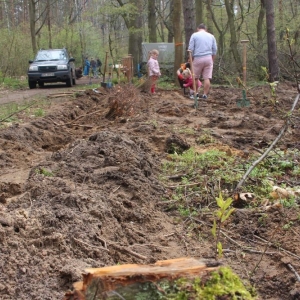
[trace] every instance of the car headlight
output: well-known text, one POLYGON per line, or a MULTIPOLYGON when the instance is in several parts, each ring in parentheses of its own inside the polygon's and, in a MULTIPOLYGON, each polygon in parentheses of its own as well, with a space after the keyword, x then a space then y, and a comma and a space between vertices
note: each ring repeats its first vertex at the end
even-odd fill
POLYGON ((64 70, 68 69, 68 66, 66 65, 57 65, 57 69, 60 70, 64 70))
POLYGON ((29 71, 38 71, 38 66, 29 66, 29 71))

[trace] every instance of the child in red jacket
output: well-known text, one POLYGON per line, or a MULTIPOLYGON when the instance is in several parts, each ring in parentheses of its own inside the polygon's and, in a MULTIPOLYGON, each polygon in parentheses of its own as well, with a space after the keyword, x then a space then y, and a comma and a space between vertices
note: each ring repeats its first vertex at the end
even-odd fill
MULTIPOLYGON (((183 74, 184 82, 183 87, 186 88, 190 88, 190 98, 193 99, 194 99, 194 95, 193 78, 190 69, 187 68, 187 69, 183 71, 182 76, 183 74)), ((196 79, 195 81, 196 87, 196 92, 198 95, 199 90, 202 85, 201 81, 198 79, 196 79)))

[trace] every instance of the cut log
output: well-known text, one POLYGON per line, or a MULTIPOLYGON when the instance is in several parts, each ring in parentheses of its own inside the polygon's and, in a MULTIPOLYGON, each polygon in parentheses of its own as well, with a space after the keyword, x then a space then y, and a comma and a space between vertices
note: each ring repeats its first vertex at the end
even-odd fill
POLYGON ((143 291, 151 295, 156 292, 163 292, 159 287, 159 282, 166 279, 169 283, 180 278, 192 278, 205 276, 211 272, 218 269, 220 263, 215 261, 211 262, 200 260, 193 258, 180 258, 170 260, 160 261, 150 265, 126 264, 100 268, 94 268, 86 269, 83 275, 83 281, 74 284, 74 291, 66 293, 64 300, 81 300, 104 299, 114 299, 118 294, 117 299, 137 299, 135 296, 143 291))
MULTIPOLYGON (((228 299, 253 300, 257 298, 250 293, 237 275, 233 273, 231 269, 227 267, 222 267, 218 261, 206 261, 193 258, 179 258, 177 259, 159 261, 154 264, 146 265, 130 264, 99 268, 92 268, 86 269, 83 275, 83 281, 74 284, 74 291, 70 291, 65 294, 64 300, 116 300, 121 299, 125 300, 142 299, 160 300, 163 299, 228 299)), ((250 291, 255 290, 249 285, 250 291)))

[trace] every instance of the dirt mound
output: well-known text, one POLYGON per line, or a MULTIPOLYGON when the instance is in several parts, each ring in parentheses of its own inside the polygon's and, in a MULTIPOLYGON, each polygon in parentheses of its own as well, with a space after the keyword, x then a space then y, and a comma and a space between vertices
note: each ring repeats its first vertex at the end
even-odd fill
MULTIPOLYGON (((20 114, 23 123, 15 124, 0 131, 0 218, 1 268, 0 291, 1 299, 61 299, 74 282, 81 279, 82 270, 87 267, 99 267, 121 263, 152 263, 156 261, 186 256, 213 258, 213 242, 210 236, 210 217, 199 214, 202 238, 188 230, 189 221, 183 222, 171 211, 163 211, 162 201, 168 198, 171 191, 159 181, 161 163, 175 143, 187 150, 192 144, 201 147, 197 142, 207 131, 218 142, 219 147, 227 147, 232 153, 252 151, 268 145, 277 135, 284 122, 283 116, 292 104, 294 92, 286 87, 278 92, 279 103, 275 105, 267 101, 269 94, 268 88, 251 89, 251 107, 238 108, 235 101, 241 97, 241 90, 221 87, 212 89, 208 102, 199 102, 199 110, 192 109, 193 101, 183 96, 180 91, 162 91, 156 96, 134 93, 135 101, 130 101, 133 110, 126 108, 127 116, 111 115, 111 104, 114 98, 126 96, 126 89, 118 91, 92 90, 77 94, 75 99, 64 97, 53 102, 45 118, 36 119, 20 114)), ((288 211, 290 220, 295 223, 294 232, 281 229, 287 220, 281 211, 258 212, 239 210, 234 216, 226 229, 244 250, 243 254, 231 251, 233 243, 225 237, 224 246, 228 251, 224 259, 244 280, 260 259, 268 239, 278 240, 278 246, 270 245, 261 265, 254 282, 263 299, 297 299, 299 292, 294 274, 287 268, 287 260, 299 270, 299 215, 296 210, 288 211), (247 242, 260 249, 259 253, 247 251, 247 242)), ((280 146, 299 148, 300 129, 295 123, 284 137, 280 146)))

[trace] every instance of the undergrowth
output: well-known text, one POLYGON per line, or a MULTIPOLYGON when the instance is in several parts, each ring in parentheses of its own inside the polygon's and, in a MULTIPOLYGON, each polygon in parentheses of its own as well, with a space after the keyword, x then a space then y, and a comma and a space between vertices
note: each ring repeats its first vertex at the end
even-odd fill
MULTIPOLYGON (((249 167, 257 158, 255 155, 245 158, 217 150, 209 150, 203 153, 199 153, 194 149, 190 149, 181 155, 175 154, 170 154, 168 160, 162 165, 162 175, 161 179, 166 186, 170 186, 174 191, 170 197, 173 201, 171 205, 177 207, 182 211, 187 211, 190 213, 206 206, 216 205, 215 200, 221 192, 225 197, 231 196, 237 184, 249 167)), ((270 194, 274 185, 284 188, 288 185, 296 186, 299 182, 300 174, 300 168, 299 164, 300 154, 299 150, 293 149, 283 151, 276 149, 252 171, 248 179, 243 187, 243 192, 254 193, 256 201, 248 204, 254 206, 259 206, 262 200, 270 199, 270 194)))
POLYGON ((49 102, 44 99, 38 99, 33 101, 27 102, 17 103, 13 102, 7 103, 0 106, 0 128, 6 125, 7 124, 18 122, 24 117, 24 114, 32 118, 35 117, 43 117, 45 114, 45 110, 51 105, 50 102, 49 102))

